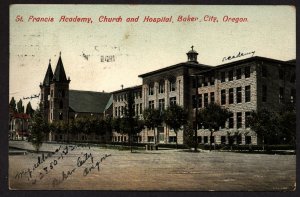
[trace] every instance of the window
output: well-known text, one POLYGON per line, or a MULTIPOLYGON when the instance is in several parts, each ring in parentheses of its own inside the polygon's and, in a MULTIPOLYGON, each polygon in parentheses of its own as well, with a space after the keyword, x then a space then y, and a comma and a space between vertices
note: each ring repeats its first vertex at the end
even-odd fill
POLYGON ((290 101, 292 103, 296 103, 296 89, 292 88, 291 90, 291 94, 290 101))
POLYGON ((142 103, 140 103, 140 114, 142 114, 142 103))
POLYGON ((63 109, 63 101, 61 100, 59 105, 59 109, 63 109))
POLYGON ((226 144, 226 136, 221 136, 221 144, 226 144))
POLYGON ((198 143, 202 143, 202 137, 201 136, 197 136, 197 141, 198 143))
POLYGON ((50 92, 51 97, 53 97, 53 90, 51 90, 51 94, 50 92))
POLYGON ((172 143, 177 141, 177 140, 176 136, 169 136, 169 142, 172 143))
POLYGON ((115 109, 115 116, 118 116, 118 110, 116 106, 115 109))
POLYGON ((279 89, 279 103, 283 103, 284 101, 284 89, 285 88, 281 87, 279 89))
POLYGON ((262 87, 262 102, 267 102, 267 87, 268 86, 264 85, 262 87))
POLYGON ((242 101, 242 94, 241 87, 237 87, 236 90, 237 103, 241 103, 242 101))
POLYGON ((121 136, 118 136, 118 140, 120 143, 121 139, 121 136))
POLYGON ((136 104, 135 111, 136 109, 136 115, 140 114, 139 113, 139 104, 136 104))
POLYGON ((249 86, 245 86, 245 102, 250 102, 251 100, 251 89, 250 84, 249 86))
POLYGON ((176 105, 176 97, 171 97, 170 100, 170 107, 172 105, 176 105))
POLYGON ((229 91, 229 104, 235 103, 234 102, 234 95, 233 90, 234 92, 233 88, 230 88, 229 91))
POLYGON ((149 109, 154 109, 154 100, 150 101, 149 102, 149 109))
POLYGON ((225 82, 225 72, 221 72, 221 82, 225 82))
POLYGON ((221 105, 225 105, 226 103, 226 90, 224 89, 222 90, 221 91, 221 105))
POLYGON ((284 70, 280 68, 278 69, 279 75, 279 79, 282 80, 284 79, 284 70))
POLYGON ((250 123, 251 113, 249 112, 245 112, 245 128, 249 128, 250 127, 250 123))
POLYGON ((164 110, 165 106, 165 99, 159 99, 159 110, 162 111, 164 110))
POLYGON ((175 79, 171 79, 170 82, 170 90, 171 92, 176 90, 176 80, 175 79))
POLYGON ((149 86, 148 93, 149 95, 153 95, 154 93, 154 84, 150 84, 149 86))
POLYGON ((246 66, 248 67, 245 67, 245 78, 249 78, 250 76, 250 66, 246 66))
POLYGON ((59 120, 63 120, 63 113, 60 112, 59 115, 59 120))
POLYGON ((233 81, 233 70, 229 70, 231 71, 228 71, 228 81, 233 81))
POLYGON ((215 81, 215 80, 214 76, 211 76, 210 81, 210 85, 214 85, 215 81))
POLYGON ((207 86, 208 84, 209 78, 208 77, 204 77, 204 79, 203 86, 207 86))
POLYGON ((124 113, 124 106, 121 106, 121 115, 125 114, 124 113))
POLYGON ((237 81, 239 79, 241 79, 241 68, 238 68, 236 71, 236 77, 237 81))
POLYGON ((229 118, 229 123, 228 127, 230 128, 234 128, 234 122, 233 113, 230 113, 229 118))
POLYGON ((204 136, 204 143, 208 143, 208 136, 204 136))
POLYGON ((163 80, 159 82, 159 93, 164 93, 165 85, 164 86, 164 81, 163 80))
POLYGON ((205 93, 204 96, 204 106, 205 108, 208 104, 208 93, 205 93))
POLYGON ((262 77, 267 77, 268 74, 267 67, 262 65, 261 69, 262 75, 262 77))
POLYGON ((242 142, 242 137, 240 133, 238 136, 237 134, 236 141, 237 139, 236 143, 238 144, 241 144, 242 142))
POLYGON ((241 112, 237 112, 236 114, 237 118, 237 128, 241 128, 242 126, 242 113, 241 112))
POLYGON ((210 95, 210 102, 213 103, 215 102, 214 92, 211 92, 210 95))
POLYGON ((245 136, 245 143, 247 144, 251 144, 251 136, 245 136))

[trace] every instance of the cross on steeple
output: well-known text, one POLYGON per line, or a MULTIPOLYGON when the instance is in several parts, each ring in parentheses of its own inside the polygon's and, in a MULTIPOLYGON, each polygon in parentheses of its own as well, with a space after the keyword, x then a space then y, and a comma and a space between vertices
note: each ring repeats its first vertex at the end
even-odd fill
POLYGON ((61 57, 61 52, 60 50, 59 56, 61 57))
POLYGON ((193 51, 194 46, 192 44, 191 48, 193 51))

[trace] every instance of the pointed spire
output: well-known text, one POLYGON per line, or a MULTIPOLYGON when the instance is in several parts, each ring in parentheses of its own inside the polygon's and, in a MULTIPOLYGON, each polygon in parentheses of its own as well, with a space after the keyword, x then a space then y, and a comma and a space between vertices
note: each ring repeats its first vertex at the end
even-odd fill
POLYGON ((65 72, 63 64, 61 57, 61 51, 59 54, 59 57, 56 67, 53 78, 54 83, 55 82, 68 82, 65 72))
POLYGON ((51 66, 51 61, 49 58, 49 62, 47 70, 45 76, 43 83, 43 86, 50 86, 50 82, 52 81, 53 76, 53 72, 51 66))

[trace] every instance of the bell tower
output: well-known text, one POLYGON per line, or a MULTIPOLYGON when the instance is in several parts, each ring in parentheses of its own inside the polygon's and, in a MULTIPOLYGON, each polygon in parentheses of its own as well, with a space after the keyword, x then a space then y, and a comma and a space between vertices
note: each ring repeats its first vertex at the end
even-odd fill
POLYGON ((61 55, 61 51, 59 57, 56 67, 55 71, 53 75, 52 81, 50 85, 50 103, 49 118, 50 122, 57 121, 67 121, 68 117, 69 107, 69 88, 70 78, 67 79, 62 60, 61 55))
POLYGON ((198 54, 194 49, 193 50, 194 46, 191 46, 192 51, 191 49, 187 54, 188 58, 188 62, 191 62, 198 63, 197 58, 198 54))
POLYGON ((41 97, 40 101, 44 117, 48 122, 49 120, 49 102, 50 88, 50 84, 52 80, 53 76, 53 72, 51 66, 51 60, 49 60, 49 62, 47 70, 44 78, 43 83, 40 83, 40 89, 41 89, 40 93, 41 97))

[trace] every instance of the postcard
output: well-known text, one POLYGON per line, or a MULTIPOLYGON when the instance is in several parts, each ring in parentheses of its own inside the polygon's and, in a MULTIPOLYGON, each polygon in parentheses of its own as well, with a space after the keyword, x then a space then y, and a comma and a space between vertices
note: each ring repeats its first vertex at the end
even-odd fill
POLYGON ((215 5, 164 5, 54 4, 12 4, 9 8, 9 146, 8 177, 10 190, 71 190, 188 191, 296 191, 296 147, 296 10, 295 6, 215 5))

